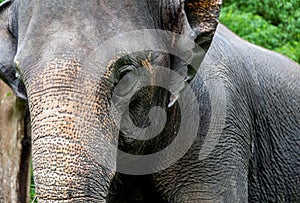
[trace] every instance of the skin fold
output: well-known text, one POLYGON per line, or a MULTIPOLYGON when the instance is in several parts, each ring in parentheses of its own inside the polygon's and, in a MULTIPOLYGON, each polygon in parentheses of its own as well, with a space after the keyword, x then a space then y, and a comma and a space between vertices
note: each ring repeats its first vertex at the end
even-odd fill
MULTIPOLYGON (((213 203, 219 202, 300 202, 300 70, 299 65, 283 56, 253 45, 239 38, 217 21, 221 1, 132 0, 116 1, 99 0, 83 1, 63 1, 15 0, 3 2, 0 11, 0 63, 0 77, 13 89, 17 96, 27 101, 29 107, 31 123, 32 155, 37 196, 39 202, 195 202, 213 203), (177 33, 194 42, 203 49, 201 53, 192 47, 178 45, 180 50, 192 56, 190 61, 197 68, 193 72, 188 64, 172 54, 156 50, 145 50, 127 54, 127 49, 106 62, 101 58, 128 42, 117 40, 105 50, 97 49, 113 38, 122 40, 122 34, 144 29, 158 29, 177 33), (123 156, 117 149, 136 155, 147 155, 162 151, 175 140, 183 120, 197 125, 196 137, 191 146, 183 156, 169 167, 147 175, 128 175, 120 173, 118 164, 123 156), (111 108, 113 99, 120 109, 126 108, 121 99, 139 85, 134 74, 138 75, 140 70, 136 71, 135 67, 141 67, 150 78, 138 77, 152 85, 139 89, 130 99, 127 117, 122 117, 124 132, 120 131, 111 108), (155 86, 155 81, 162 77, 154 71, 156 66, 167 67, 166 75, 176 72, 187 80, 170 82, 170 89, 175 91, 175 96, 164 88, 155 86), (193 90, 197 103, 197 110, 192 109, 193 102, 190 97, 184 101, 189 116, 184 117, 177 96, 182 96, 187 85, 193 90), (145 128, 153 123, 158 125, 163 119, 166 123, 157 136, 148 139, 148 135, 155 134, 155 128, 149 130, 138 139, 134 139, 134 127, 145 128), (151 109, 159 105, 166 113, 165 118, 150 119, 151 109), (207 138, 211 134, 215 136, 214 147, 207 153, 201 149, 209 149, 207 138), (114 94, 122 80, 125 84, 115 98, 114 94), (196 114, 199 121, 191 119, 196 114), (132 137, 125 136, 125 130, 132 137), (128 118, 133 121, 127 125, 128 118)), ((167 47, 171 45, 175 47, 180 41, 158 38, 152 31, 145 40, 145 45, 167 47)), ((162 163, 168 162, 170 155, 166 154, 158 159, 154 168, 159 168, 162 163)), ((178 152, 185 142, 177 145, 178 152)))

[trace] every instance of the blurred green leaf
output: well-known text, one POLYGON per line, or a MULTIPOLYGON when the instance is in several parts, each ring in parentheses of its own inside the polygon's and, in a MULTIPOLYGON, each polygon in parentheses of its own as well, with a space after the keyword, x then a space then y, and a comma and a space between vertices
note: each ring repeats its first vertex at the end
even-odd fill
POLYGON ((8 97, 12 96, 12 92, 11 91, 7 93, 6 96, 7 97, 8 97))

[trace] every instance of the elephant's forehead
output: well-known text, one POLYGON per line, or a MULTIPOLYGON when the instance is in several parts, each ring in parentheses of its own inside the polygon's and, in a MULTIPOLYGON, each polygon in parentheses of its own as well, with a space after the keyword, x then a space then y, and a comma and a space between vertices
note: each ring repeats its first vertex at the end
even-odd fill
POLYGON ((104 35, 106 30, 119 32, 122 30, 132 29, 130 25, 134 24, 134 28, 140 27, 140 29, 152 23, 151 22, 152 17, 149 11, 153 12, 153 8, 149 8, 146 1, 137 0, 119 1, 114 0, 110 1, 105 0, 99 1, 92 0, 87 2, 85 1, 63 1, 59 0, 47 1, 34 0, 32 1, 24 0, 19 3, 20 16, 23 22, 27 20, 38 25, 45 25, 46 29, 50 27, 52 23, 63 25, 66 30, 68 26, 74 28, 74 27, 87 26, 86 24, 94 24, 93 27, 96 31, 100 27, 99 31, 104 35))
POLYGON ((144 29, 156 29, 158 24, 157 19, 153 17, 153 7, 149 8, 147 1, 102 1, 90 1, 87 3, 84 1, 50 1, 44 2, 36 0, 30 1, 25 0, 19 1, 19 18, 23 22, 19 22, 18 51, 18 61, 22 63, 22 59, 30 58, 30 62, 37 60, 50 54, 68 51, 86 54, 93 52, 102 44, 123 33, 144 29))

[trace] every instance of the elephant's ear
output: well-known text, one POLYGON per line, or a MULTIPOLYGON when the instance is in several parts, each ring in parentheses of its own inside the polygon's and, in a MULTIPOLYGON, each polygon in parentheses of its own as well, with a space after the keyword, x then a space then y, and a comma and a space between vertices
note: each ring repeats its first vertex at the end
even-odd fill
POLYGON ((184 0, 184 11, 186 15, 187 22, 195 34, 195 42, 198 46, 193 49, 194 55, 193 59, 191 63, 187 68, 188 79, 189 81, 194 78, 195 75, 211 44, 219 22, 218 18, 221 10, 222 0, 184 0))
MULTIPOLYGON (((177 26, 172 26, 178 29, 171 29, 171 31, 175 31, 180 30, 180 34, 186 35, 192 37, 195 42, 198 46, 194 47, 192 51, 192 60, 186 63, 182 61, 178 60, 175 63, 174 61, 175 67, 172 68, 185 77, 184 81, 172 81, 170 87, 173 93, 173 97, 170 98, 169 106, 172 106, 179 97, 180 93, 186 86, 195 76, 200 65, 204 58, 206 53, 210 46, 218 24, 218 20, 222 4, 222 0, 184 0, 180 1, 183 6, 181 13, 185 15, 178 15, 183 19, 176 21, 173 20, 177 26), (191 31, 194 34, 190 35, 191 31)), ((179 2, 173 0, 170 2, 179 2)), ((174 16, 173 19, 177 19, 174 16)))
POLYGON ((11 8, 13 3, 11 0, 7 0, 0 4, 0 79, 1 79, 10 86, 19 98, 26 99, 26 95, 24 86, 22 82, 20 82, 17 72, 14 66, 14 57, 16 53, 17 49, 17 41, 16 37, 9 28, 11 21, 9 17, 11 14, 11 8))
POLYGON ((217 27, 219 21, 218 20, 221 8, 222 2, 222 0, 185 0, 185 12, 187 16, 188 21, 190 25, 197 35, 196 42, 200 47, 206 51, 208 50, 211 43, 217 27))

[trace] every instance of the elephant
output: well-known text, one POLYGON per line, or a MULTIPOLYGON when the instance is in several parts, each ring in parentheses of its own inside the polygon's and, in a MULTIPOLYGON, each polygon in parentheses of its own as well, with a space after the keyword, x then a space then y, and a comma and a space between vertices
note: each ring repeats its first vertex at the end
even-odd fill
POLYGON ((49 1, 6 0, 0 6, 0 78, 14 90, 16 96, 26 101, 29 108, 31 130, 33 171, 38 202, 212 202, 300 202, 300 68, 298 64, 279 54, 254 45, 242 40, 218 21, 222 0, 138 0, 110 1, 104 0, 74 1, 55 0, 49 1))

